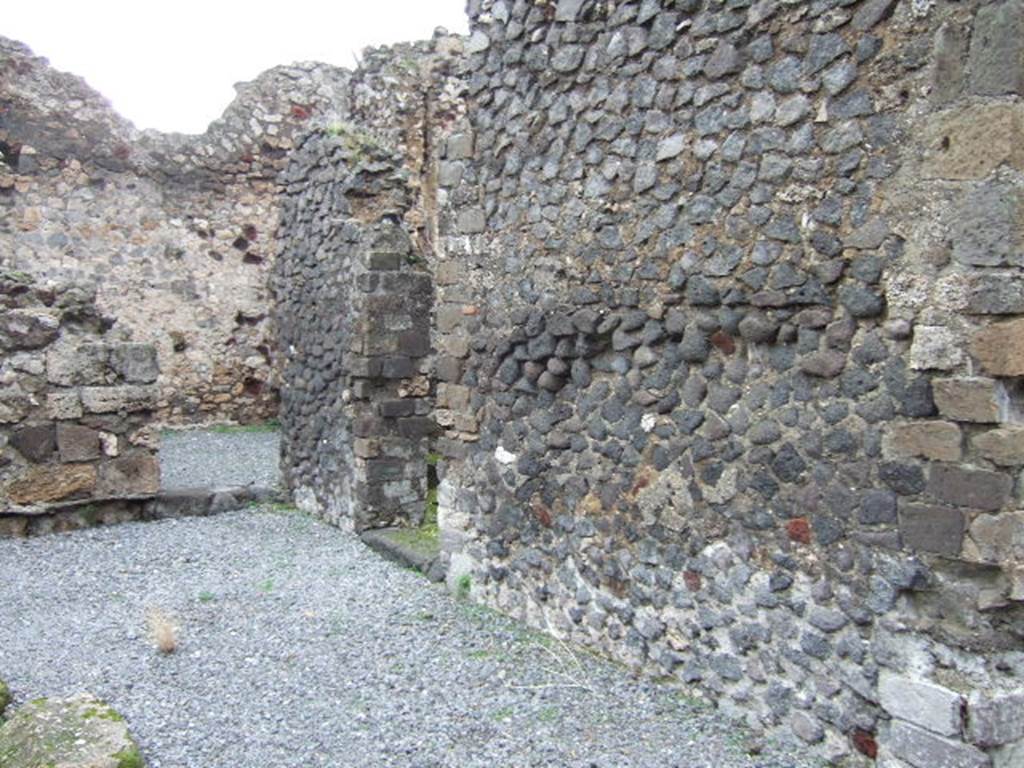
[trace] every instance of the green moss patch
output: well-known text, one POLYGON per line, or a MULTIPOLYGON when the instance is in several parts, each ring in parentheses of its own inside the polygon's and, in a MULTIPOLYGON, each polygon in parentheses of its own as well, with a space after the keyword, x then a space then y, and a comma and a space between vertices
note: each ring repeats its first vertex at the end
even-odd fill
POLYGON ((43 766, 88 766, 92 768, 144 768, 144 760, 121 715, 105 703, 87 694, 67 699, 37 699, 18 709, 0 728, 0 764, 7 768, 39 768, 43 766))

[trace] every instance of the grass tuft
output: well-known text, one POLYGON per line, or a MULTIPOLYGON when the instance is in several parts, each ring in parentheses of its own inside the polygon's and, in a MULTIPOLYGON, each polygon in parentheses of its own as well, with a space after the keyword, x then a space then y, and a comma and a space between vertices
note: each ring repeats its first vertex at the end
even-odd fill
POLYGON ((157 650, 164 654, 172 654, 177 650, 179 642, 179 628, 176 622, 159 608, 152 607, 147 610, 146 620, 150 638, 157 650))
POLYGON ((469 573, 463 573, 456 581, 456 597, 461 600, 467 600, 470 594, 472 585, 472 579, 469 573))

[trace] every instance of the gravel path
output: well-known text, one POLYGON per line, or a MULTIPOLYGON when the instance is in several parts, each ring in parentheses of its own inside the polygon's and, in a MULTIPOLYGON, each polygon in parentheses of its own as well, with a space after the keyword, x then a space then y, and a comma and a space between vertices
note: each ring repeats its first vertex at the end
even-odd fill
POLYGON ((279 435, 277 431, 241 428, 221 430, 177 430, 164 432, 161 439, 160 454, 162 485, 164 489, 229 486, 250 484, 262 487, 276 487, 280 482, 279 459, 279 435))
POLYGON ((503 768, 511 766, 736 768, 802 766, 786 749, 771 744, 755 758, 741 752, 742 734, 667 687, 632 678, 626 670, 583 653, 573 653, 497 614, 459 601, 417 575, 378 558, 351 535, 298 514, 260 509, 200 518, 129 524, 24 540, 0 540, 0 669, 20 703, 36 697, 88 690, 105 698, 126 716, 151 768, 428 767, 445 766, 503 768), (181 644, 176 654, 161 656, 150 646, 143 621, 148 605, 170 612, 181 625, 181 644))

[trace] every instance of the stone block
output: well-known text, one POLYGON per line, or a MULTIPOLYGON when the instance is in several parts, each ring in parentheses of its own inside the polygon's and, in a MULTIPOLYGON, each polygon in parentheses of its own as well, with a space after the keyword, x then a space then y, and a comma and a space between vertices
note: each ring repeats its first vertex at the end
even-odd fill
POLYGON ((9 444, 30 462, 41 463, 49 459, 56 448, 56 435, 53 421, 47 423, 24 426, 15 430, 10 437, 9 444))
POLYGON ((898 0, 868 0, 859 6, 852 20, 853 27, 860 32, 868 31, 883 20, 892 15, 898 0))
POLYGON ((971 354, 977 359, 986 373, 996 376, 1024 376, 1024 317, 993 324, 976 333, 970 347, 971 354))
POLYGON ((980 456, 1002 466, 1019 466, 1024 465, 1024 427, 1005 427, 988 431, 974 436, 971 443, 980 456))
POLYGON ((35 309, 12 309, 0 313, 0 347, 8 349, 37 349, 53 342, 59 336, 60 320, 53 312, 35 309))
MULTIPOLYGON (((375 252, 369 254, 367 258, 367 268, 374 271, 383 271, 398 270, 402 264, 403 258, 400 254, 394 253, 379 253, 375 252)), ((370 286, 369 290, 374 289, 370 286)))
POLYGON ((473 140, 471 135, 466 133, 453 133, 447 138, 445 155, 448 160, 455 160, 472 158, 473 154, 473 140))
POLYGON ((398 335, 398 340, 397 349, 399 353, 413 357, 422 357, 426 355, 430 352, 430 339, 429 328, 424 327, 422 328, 415 328, 400 332, 398 335))
POLYGON ((426 417, 410 417, 402 420, 398 422, 398 432, 401 436, 415 439, 434 436, 439 432, 438 427, 433 419, 426 417))
POLYGON ((453 187, 458 185, 462 180, 465 169, 464 163, 459 162, 442 161, 439 165, 438 178, 438 182, 441 187, 453 187))
POLYGON ((1004 163, 1018 170, 1024 170, 1024 104, 991 104, 987 105, 975 105, 942 113, 935 118, 926 130, 924 140, 927 152, 922 170, 924 177, 956 180, 978 180, 986 178, 1004 163))
POLYGON ((1001 694, 986 694, 975 690, 969 697, 967 712, 967 737, 973 743, 983 747, 991 747, 1007 744, 1024 738, 1024 691, 1018 691, 1001 694))
POLYGON ((461 234, 478 234, 484 232, 486 227, 486 217, 482 209, 466 209, 459 212, 457 217, 456 228, 457 232, 461 234))
POLYGON ((49 393, 47 397, 47 413, 50 418, 57 419, 74 419, 79 418, 83 415, 83 411, 80 396, 77 390, 49 393))
POLYGON ((374 458, 380 455, 380 447, 377 440, 362 438, 356 438, 353 442, 353 451, 356 456, 362 458, 374 458))
POLYGON ((381 418, 367 416, 363 416, 353 420, 352 425, 352 432, 354 436, 361 438, 372 438, 379 437, 387 432, 386 422, 381 418))
POLYGON ((415 401, 411 399, 390 399, 381 401, 378 405, 379 414, 385 418, 397 418, 415 415, 415 401))
POLYGON ((918 370, 953 370, 963 362, 963 339, 955 332, 943 326, 928 326, 920 325, 915 327, 910 353, 911 367, 918 370))
POLYGON ((463 275, 463 270, 460 264, 454 260, 449 260, 438 263, 435 269, 434 277, 436 285, 440 286, 457 285, 461 282, 463 275))
POLYGON ((992 768, 1019 768, 1024 765, 1024 739, 1016 742, 1004 745, 989 752, 993 761, 992 768))
POLYGON ((969 529, 969 540, 965 543, 964 558, 976 562, 1004 565, 1024 562, 1024 510, 997 514, 983 514, 975 518, 969 529))
POLYGON ((90 465, 45 465, 31 468, 7 486, 6 490, 9 500, 15 504, 24 505, 45 504, 66 499, 86 497, 92 494, 96 486, 96 469, 90 465))
POLYGON ((894 720, 891 726, 887 746, 897 758, 904 759, 916 768, 990 768, 991 763, 987 755, 976 747, 935 734, 906 722, 894 720))
POLYGON ((969 80, 971 93, 988 96, 1024 95, 1024 5, 1018 0, 1005 0, 1000 3, 989 4, 978 9, 971 41, 968 64, 970 73, 969 80))
POLYGON ((99 458, 101 454, 100 432, 84 426, 73 424, 57 424, 56 439, 61 462, 74 462, 89 461, 99 458))
POLYGON ((831 350, 810 353, 800 361, 800 369, 809 375, 822 378, 834 378, 840 374, 846 365, 846 357, 841 353, 831 350))
POLYGON ((963 93, 965 66, 967 58, 970 31, 965 25, 953 22, 948 22, 940 28, 935 37, 933 51, 933 64, 931 81, 932 89, 929 97, 936 103, 941 104, 948 103, 958 98, 963 93))
POLYGON ((75 346, 62 344, 48 351, 46 360, 47 376, 49 382, 63 386, 88 385, 101 385, 106 383, 109 354, 108 348, 101 344, 83 344, 75 346))
POLYGON ((970 276, 968 300, 968 311, 974 314, 1024 314, 1024 281, 1020 280, 1017 273, 993 274, 987 272, 970 276))
POLYGON ((446 382, 457 383, 461 377, 462 369, 461 361, 457 357, 451 356, 441 356, 436 359, 435 366, 435 374, 440 381, 446 382))
POLYGON ((468 411, 470 404, 471 391, 469 387, 459 385, 445 384, 438 384, 437 401, 439 406, 449 408, 456 411, 468 411))
POLYGON ((185 516, 204 516, 208 514, 212 498, 211 490, 204 488, 198 489, 177 489, 163 492, 147 503, 145 515, 147 519, 156 519, 177 518, 185 516))
POLYGON ((87 413, 112 413, 120 411, 130 412, 154 409, 158 399, 158 389, 152 385, 123 385, 108 387, 83 387, 81 391, 82 404, 87 413))
POLYGON ((131 344, 119 344, 110 348, 109 359, 109 365, 116 375, 128 383, 146 384, 155 382, 159 374, 159 368, 156 348, 149 344, 133 343, 131 344))
POLYGON ((971 266, 995 267, 1002 266, 1024 266, 1024 192, 1006 183, 987 183, 979 187, 969 190, 957 204, 952 206, 950 227, 953 259, 959 263, 971 266))
POLYGON ((157 456, 147 453, 139 452, 126 455, 100 465, 98 470, 97 495, 103 497, 146 496, 157 494, 160 486, 160 471, 157 456))
POLYGON ((584 0, 557 0, 557 4, 555 10, 555 20, 561 22, 572 22, 576 20, 584 4, 584 0))
POLYGON ((437 330, 441 333, 449 333, 466 321, 460 306, 452 304, 444 304, 437 310, 436 319, 437 330))
POLYGON ((934 498, 942 502, 958 506, 991 511, 1000 509, 1009 501, 1013 486, 1013 479, 1008 474, 983 470, 969 469, 953 465, 935 464, 930 468, 927 492, 934 498))
POLYGON ((803 741, 810 744, 819 743, 825 738, 825 732, 823 727, 819 721, 811 714, 800 711, 795 711, 791 716, 790 721, 793 732, 803 741))
POLYGON ((374 255, 396 255, 402 257, 411 254, 413 246, 408 234, 396 223, 381 222, 378 226, 378 230, 371 244, 371 261, 374 255))
POLYGON ((865 493, 862 499, 859 515, 859 521, 866 525, 877 525, 897 522, 897 497, 895 493, 888 490, 877 489, 865 493))
POLYGON ((963 512, 951 507, 925 504, 903 504, 899 510, 899 526, 904 546, 916 551, 952 556, 958 556, 962 548, 965 525, 963 512))
POLYGON ((364 464, 364 475, 367 482, 375 482, 389 480, 395 480, 403 478, 405 468, 408 462, 400 459, 388 458, 377 458, 368 460, 364 464))
POLYGON ((961 432, 959 426, 951 422, 941 421, 917 421, 915 422, 893 423, 887 427, 883 445, 883 449, 887 458, 921 457, 938 461, 959 461, 962 455, 961 444, 961 432))
POLYGON ((1009 414, 1009 397, 1002 383, 990 378, 978 377, 959 377, 955 378, 932 379, 934 401, 940 414, 949 419, 977 423, 998 423, 1007 419, 1009 414))
POLYGON ((410 358, 401 356, 386 357, 382 363, 381 375, 385 378, 392 379, 408 378, 416 374, 416 366, 410 358))
POLYGON ((878 689, 880 705, 893 717, 908 721, 935 733, 946 736, 956 736, 960 733, 962 725, 961 707, 963 698, 955 691, 926 681, 912 679, 883 669, 879 678, 878 689))

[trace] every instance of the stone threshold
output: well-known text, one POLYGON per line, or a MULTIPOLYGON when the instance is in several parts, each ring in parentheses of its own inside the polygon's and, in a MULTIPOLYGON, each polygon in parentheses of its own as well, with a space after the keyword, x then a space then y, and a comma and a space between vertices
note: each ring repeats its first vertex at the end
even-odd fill
POLYGON ((445 581, 445 570, 440 558, 440 546, 435 536, 431 536, 416 528, 389 527, 364 531, 358 536, 364 544, 385 558, 404 566, 415 570, 434 582, 445 581))
POLYGON ((205 516, 238 509, 251 504, 279 503, 286 500, 286 493, 281 489, 247 485, 215 487, 166 489, 153 496, 148 496, 82 501, 31 513, 17 512, 10 513, 0 512, 0 538, 23 537, 65 532, 126 522, 147 521, 196 516, 205 516))

